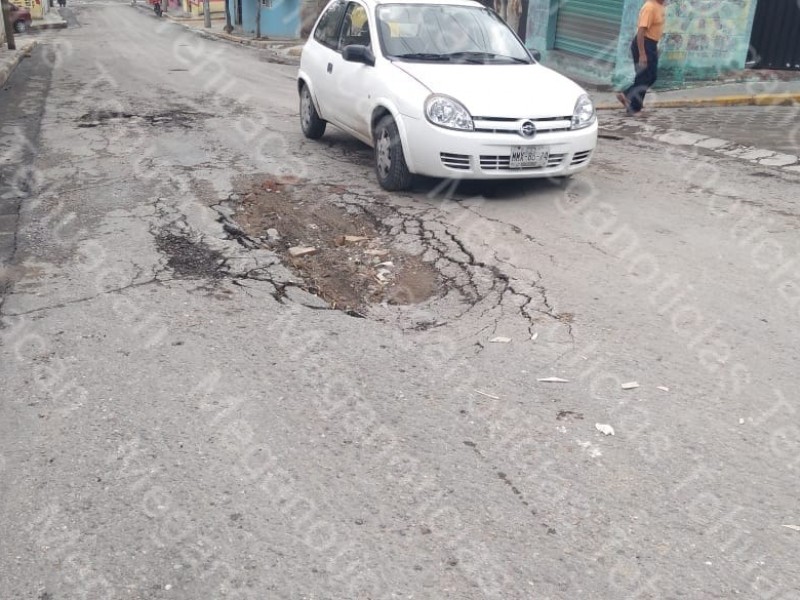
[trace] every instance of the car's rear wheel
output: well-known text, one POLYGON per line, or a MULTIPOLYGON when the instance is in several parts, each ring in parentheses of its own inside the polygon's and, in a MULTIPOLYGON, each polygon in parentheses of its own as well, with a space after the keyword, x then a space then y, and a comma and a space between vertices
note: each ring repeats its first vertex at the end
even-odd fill
POLYGON ((21 34, 25 33, 28 29, 29 25, 27 21, 21 20, 17 21, 14 25, 14 29, 16 33, 21 34))
POLYGON ((310 139, 320 139, 326 130, 326 122, 320 118, 315 107, 308 86, 303 83, 300 92, 300 112, 301 126, 304 136, 310 139))
POLYGON ((397 125, 393 118, 388 115, 380 119, 374 131, 374 152, 376 173, 381 186, 388 191, 399 191, 409 189, 413 181, 413 177, 407 166, 397 125))

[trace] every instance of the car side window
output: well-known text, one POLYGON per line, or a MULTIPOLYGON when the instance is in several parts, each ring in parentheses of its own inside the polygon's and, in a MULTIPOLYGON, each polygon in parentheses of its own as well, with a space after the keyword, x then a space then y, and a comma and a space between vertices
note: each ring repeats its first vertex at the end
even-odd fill
POLYGON ((333 49, 337 49, 338 45, 342 22, 347 6, 344 1, 337 1, 329 6, 325 11, 321 17, 314 33, 314 39, 320 43, 333 49))
POLYGON ((358 3, 354 2, 349 2, 339 43, 340 50, 349 45, 358 45, 369 46, 371 42, 368 17, 365 7, 358 3))

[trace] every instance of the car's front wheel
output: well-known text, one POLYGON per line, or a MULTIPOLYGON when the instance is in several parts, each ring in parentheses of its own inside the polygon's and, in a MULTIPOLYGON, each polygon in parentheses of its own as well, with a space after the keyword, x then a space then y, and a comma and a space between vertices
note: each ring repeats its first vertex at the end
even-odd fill
POLYGON ((320 118, 315 107, 308 86, 303 83, 300 92, 300 112, 301 126, 304 136, 310 139, 320 139, 326 130, 326 122, 320 118))
POLYGON ((407 166, 397 125, 393 118, 388 115, 380 119, 374 131, 374 152, 376 173, 381 186, 388 191, 398 191, 410 189, 413 180, 413 176, 407 166))
POLYGON ((14 25, 14 29, 16 33, 21 34, 25 33, 28 29, 29 25, 27 21, 21 20, 17 21, 14 25))

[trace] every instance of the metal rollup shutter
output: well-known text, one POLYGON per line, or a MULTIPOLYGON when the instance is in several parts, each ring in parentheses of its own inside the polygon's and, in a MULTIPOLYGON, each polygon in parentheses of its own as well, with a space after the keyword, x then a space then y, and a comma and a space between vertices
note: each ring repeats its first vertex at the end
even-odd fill
POLYGON ((757 68, 782 69, 800 70, 800 4, 795 0, 762 0, 757 3, 751 39, 751 51, 754 55, 757 68))
POLYGON ((624 0, 564 0, 558 9, 554 48, 601 60, 612 61, 615 55, 619 36, 624 0))

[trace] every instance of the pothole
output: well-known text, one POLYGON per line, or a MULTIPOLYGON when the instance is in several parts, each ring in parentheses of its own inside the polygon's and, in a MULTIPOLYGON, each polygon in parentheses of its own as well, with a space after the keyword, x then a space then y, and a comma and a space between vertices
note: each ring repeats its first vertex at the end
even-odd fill
POLYGON ((343 206, 318 200, 320 195, 305 187, 300 180, 289 177, 254 180, 243 186, 243 192, 233 197, 236 221, 245 233, 280 255, 284 264, 304 281, 306 289, 322 298, 332 307, 353 314, 365 315, 370 306, 383 304, 394 305, 408 305, 421 303, 443 293, 443 282, 436 269, 420 257, 394 248, 385 229, 378 220, 353 206, 343 206))
POLYGON ((139 123, 151 126, 164 127, 174 127, 189 128, 200 118, 207 116, 201 113, 176 109, 153 114, 140 115, 126 112, 106 110, 99 110, 88 112, 79 117, 77 127, 82 128, 90 128, 125 122, 139 123))
POLYGON ((178 278, 214 280, 223 278, 227 275, 222 269, 224 262, 223 256, 218 252, 209 248, 200 241, 193 241, 185 237, 168 232, 161 232, 156 237, 157 249, 167 257, 167 265, 178 278))

